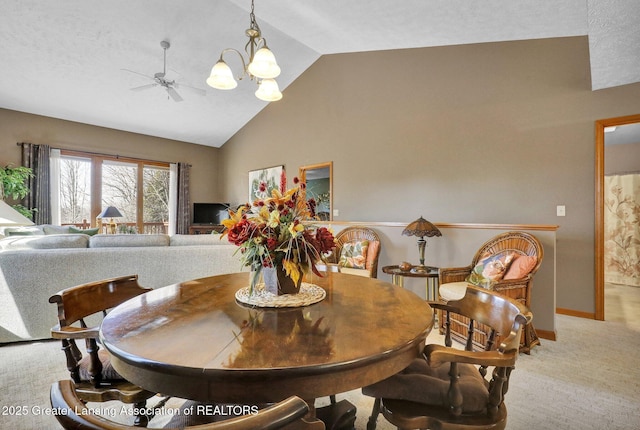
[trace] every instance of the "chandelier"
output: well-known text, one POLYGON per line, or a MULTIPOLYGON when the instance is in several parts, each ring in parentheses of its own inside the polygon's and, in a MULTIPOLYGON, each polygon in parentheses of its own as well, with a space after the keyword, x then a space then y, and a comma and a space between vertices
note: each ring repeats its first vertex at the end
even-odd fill
POLYGON ((242 72, 237 79, 242 80, 246 75, 251 80, 256 80, 258 87, 255 93, 256 97, 265 101, 277 101, 283 98, 275 79, 280 73, 280 68, 277 64, 273 53, 269 50, 266 40, 262 36, 254 14, 254 1, 251 0, 250 26, 245 33, 249 40, 245 47, 245 51, 248 56, 248 62, 240 51, 232 48, 226 48, 221 53, 219 59, 212 69, 209 77, 206 81, 208 85, 216 89, 229 90, 237 87, 237 82, 230 68, 222 57, 228 52, 236 52, 240 58, 243 66, 242 72))

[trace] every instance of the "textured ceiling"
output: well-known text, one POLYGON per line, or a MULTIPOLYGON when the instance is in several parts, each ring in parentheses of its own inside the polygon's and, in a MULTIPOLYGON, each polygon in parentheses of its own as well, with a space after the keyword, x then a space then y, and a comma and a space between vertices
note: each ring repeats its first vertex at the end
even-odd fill
MULTIPOLYGON (((249 22, 250 0, 193 0, 182 2, 167 0, 56 0, 0 0, 0 45, 3 61, 0 83, 0 107, 25 112, 216 147, 220 147, 267 104, 254 98, 255 84, 244 80, 232 91, 223 92, 209 88, 204 82, 223 47, 242 49, 247 40, 243 33, 249 22), (126 68, 148 76, 163 70, 162 40, 170 41, 171 46, 167 53, 167 78, 176 80, 183 102, 174 102, 160 86, 137 92, 129 89, 150 83, 144 76, 121 70, 126 68), (188 87, 206 90, 204 97, 188 87)), ((323 54, 572 36, 589 35, 593 90, 640 81, 640 8, 636 0, 487 0, 479 3, 466 0, 409 0, 400 2, 388 0, 256 0, 255 11, 258 22, 283 71, 278 81, 283 90, 323 54)), ((241 65, 231 57, 228 62, 235 71, 241 65)))

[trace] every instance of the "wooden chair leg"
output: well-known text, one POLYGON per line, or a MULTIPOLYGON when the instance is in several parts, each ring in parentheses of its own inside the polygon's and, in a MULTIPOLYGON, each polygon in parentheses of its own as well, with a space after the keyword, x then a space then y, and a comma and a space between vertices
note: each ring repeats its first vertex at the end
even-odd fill
POLYGON ((135 416, 134 425, 136 427, 147 427, 148 424, 152 416, 150 416, 144 412, 146 409, 146 401, 140 402, 134 404, 134 408, 140 412, 135 416))
POLYGON ((520 351, 526 354, 530 354, 530 350, 536 345, 540 345, 540 341, 535 330, 534 326, 530 323, 525 326, 524 331, 524 345, 520 347, 520 351))
POLYGON ((380 413, 381 407, 381 399, 379 398, 375 398, 371 415, 368 420, 367 426, 367 430, 375 430, 377 425, 377 419, 380 413))

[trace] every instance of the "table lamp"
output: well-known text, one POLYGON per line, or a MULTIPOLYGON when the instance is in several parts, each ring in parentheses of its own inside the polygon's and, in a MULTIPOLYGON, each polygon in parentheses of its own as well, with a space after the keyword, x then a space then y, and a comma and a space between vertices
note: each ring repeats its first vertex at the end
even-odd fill
POLYGON ((103 219, 106 218, 110 218, 107 233, 110 234, 116 234, 116 224, 113 218, 118 217, 124 217, 117 208, 113 206, 110 206, 105 209, 102 212, 98 217, 103 219))
POLYGON ((0 226, 21 226, 32 225, 34 224, 31 220, 24 216, 2 200, 0 200, 0 226))
POLYGON ((442 236, 442 235, 438 228, 433 224, 421 217, 411 223, 403 230, 402 235, 413 236, 419 236, 418 244, 420 264, 411 269, 412 272, 417 273, 426 273, 429 271, 428 267, 424 265, 425 256, 424 258, 426 243, 425 237, 442 236))

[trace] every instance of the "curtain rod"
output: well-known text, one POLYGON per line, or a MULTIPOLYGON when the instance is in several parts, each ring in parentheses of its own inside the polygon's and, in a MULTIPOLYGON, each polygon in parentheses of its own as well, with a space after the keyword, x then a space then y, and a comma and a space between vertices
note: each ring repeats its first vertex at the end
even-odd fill
MULTIPOLYGON (((161 163, 166 163, 170 164, 174 162, 159 160, 144 159, 135 157, 124 156, 109 154, 87 151, 70 149, 60 148, 51 147, 51 149, 55 149, 63 151, 82 153, 90 155, 93 155, 109 157, 117 159, 122 158, 131 159, 129 160, 147 161, 161 163)), ((23 146, 30 143, 24 142, 17 142, 16 146, 23 146)), ((192 164, 188 163, 188 167, 192 167, 192 164)))

